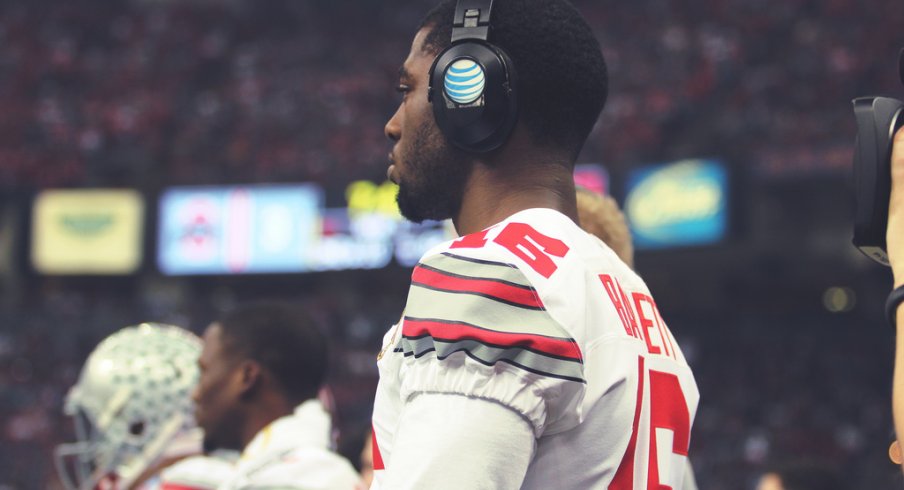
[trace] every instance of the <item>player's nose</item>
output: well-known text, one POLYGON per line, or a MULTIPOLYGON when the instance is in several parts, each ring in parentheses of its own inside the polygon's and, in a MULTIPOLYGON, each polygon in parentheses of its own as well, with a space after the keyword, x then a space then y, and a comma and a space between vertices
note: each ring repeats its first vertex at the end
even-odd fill
POLYGON ((384 133, 388 139, 394 142, 400 141, 401 133, 401 117, 400 113, 402 108, 400 107, 387 122, 384 128, 384 133))

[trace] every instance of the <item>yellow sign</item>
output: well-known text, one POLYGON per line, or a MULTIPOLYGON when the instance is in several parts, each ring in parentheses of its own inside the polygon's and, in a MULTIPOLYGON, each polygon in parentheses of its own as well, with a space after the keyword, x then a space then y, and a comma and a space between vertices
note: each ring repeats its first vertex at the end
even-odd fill
POLYGON ((685 160, 664 168, 653 173, 634 188, 627 199, 626 206, 635 226, 645 229, 673 225, 677 223, 710 219, 721 211, 724 198, 721 182, 710 176, 705 162, 685 160))
POLYGON ((390 181, 386 181, 379 185, 369 181, 361 180, 350 183, 346 189, 349 216, 353 216, 358 214, 377 213, 396 218, 401 218, 396 201, 396 196, 398 192, 398 186, 390 181))
POLYGON ((141 262, 141 257, 144 204, 138 192, 130 190, 52 190, 40 193, 35 200, 33 215, 32 261, 38 272, 50 274, 128 274, 137 270, 141 262))

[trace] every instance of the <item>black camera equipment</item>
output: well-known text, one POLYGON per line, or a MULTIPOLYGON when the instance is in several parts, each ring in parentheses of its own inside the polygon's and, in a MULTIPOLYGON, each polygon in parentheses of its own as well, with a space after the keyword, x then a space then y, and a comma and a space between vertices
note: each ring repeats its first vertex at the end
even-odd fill
MULTIPOLYGON (((864 254, 883 265, 889 265, 886 250, 886 232, 891 184, 890 163, 893 136, 904 123, 904 102, 886 97, 861 97, 853 100, 854 111, 858 130, 855 146, 854 161, 855 207, 853 243, 864 254)), ((904 48, 899 54, 899 75, 904 85, 904 48)))

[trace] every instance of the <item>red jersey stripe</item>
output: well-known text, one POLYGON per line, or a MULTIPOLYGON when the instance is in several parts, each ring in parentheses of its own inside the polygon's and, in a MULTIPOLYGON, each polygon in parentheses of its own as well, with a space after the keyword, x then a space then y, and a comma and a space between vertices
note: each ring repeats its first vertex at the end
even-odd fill
POLYGON ((574 339, 561 339, 532 334, 499 332, 459 323, 451 323, 434 320, 426 320, 405 318, 402 330, 403 336, 410 338, 430 336, 436 339, 449 341, 474 340, 490 345, 508 348, 519 348, 553 356, 582 362, 582 355, 574 339))
POLYGON ((377 444, 376 432, 372 429, 371 433, 372 441, 372 466, 374 470, 384 470, 385 466, 378 443, 377 444))
POLYGON ((451 275, 440 270, 419 266, 414 269, 412 283, 421 284, 431 288, 445 291, 475 294, 499 300, 512 305, 535 309, 543 309, 543 305, 533 289, 486 278, 472 278, 456 275, 451 275))
POLYGON ((633 489, 635 456, 641 407, 643 397, 644 379, 644 357, 640 356, 638 361, 639 367, 637 400, 635 407, 635 411, 630 439, 620 464, 613 479, 607 490, 629 490, 633 489))

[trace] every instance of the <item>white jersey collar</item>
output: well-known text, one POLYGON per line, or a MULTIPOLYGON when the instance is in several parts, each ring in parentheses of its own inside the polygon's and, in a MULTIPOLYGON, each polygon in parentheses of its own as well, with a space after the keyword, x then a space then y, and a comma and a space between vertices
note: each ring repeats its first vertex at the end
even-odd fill
POLYGON ((241 462, 266 458, 279 453, 283 453, 299 447, 310 447, 329 448, 331 424, 330 416, 318 399, 311 399, 297 406, 293 413, 275 420, 258 432, 242 453, 241 462))

